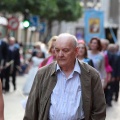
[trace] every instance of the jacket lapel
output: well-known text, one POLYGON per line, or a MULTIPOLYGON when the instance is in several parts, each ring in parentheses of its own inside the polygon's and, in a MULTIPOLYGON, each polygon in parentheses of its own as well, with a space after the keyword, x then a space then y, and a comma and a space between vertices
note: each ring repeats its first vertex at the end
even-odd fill
POLYGON ((82 89, 82 97, 83 109, 85 117, 86 120, 90 119, 89 118, 90 110, 91 96, 91 78, 90 73, 88 69, 85 69, 84 63, 80 63, 81 74, 80 77, 82 89))
POLYGON ((47 82, 44 87, 43 94, 44 92, 44 96, 42 100, 42 103, 44 107, 42 108, 44 108, 47 102, 49 103, 51 103, 47 101, 49 100, 51 99, 49 99, 56 84, 57 80, 56 71, 55 72, 56 68, 56 64, 53 64, 53 66, 50 66, 49 71, 50 69, 50 73, 48 74, 50 74, 49 81, 45 81, 47 82))
POLYGON ((55 86, 57 81, 56 68, 56 61, 50 69, 51 69, 51 70, 49 82, 48 89, 48 95, 46 96, 50 96, 55 86))

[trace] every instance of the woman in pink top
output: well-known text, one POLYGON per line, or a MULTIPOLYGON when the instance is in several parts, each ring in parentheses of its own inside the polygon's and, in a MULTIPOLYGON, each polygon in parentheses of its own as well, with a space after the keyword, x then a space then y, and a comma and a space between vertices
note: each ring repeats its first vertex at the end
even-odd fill
POLYGON ((47 58, 43 60, 43 62, 39 65, 39 69, 40 68, 51 63, 55 60, 55 49, 54 51, 55 42, 57 38, 57 36, 53 36, 48 43, 48 52, 52 55, 47 58))
POLYGON ((107 74, 106 79, 106 85, 104 89, 105 96, 106 102, 108 106, 112 106, 111 102, 112 98, 111 95, 112 97, 113 92, 112 91, 112 87, 110 86, 112 86, 111 82, 112 74, 111 76, 112 68, 109 63, 108 55, 107 50, 109 43, 109 41, 105 39, 103 39, 101 40, 102 46, 102 52, 104 56, 105 60, 105 64, 106 76, 107 74))
POLYGON ((109 83, 111 79, 111 77, 112 67, 110 66, 108 57, 107 52, 107 48, 109 44, 109 41, 105 39, 103 39, 101 40, 102 46, 102 52, 104 56, 105 60, 105 68, 107 75, 106 79, 106 83, 109 83))

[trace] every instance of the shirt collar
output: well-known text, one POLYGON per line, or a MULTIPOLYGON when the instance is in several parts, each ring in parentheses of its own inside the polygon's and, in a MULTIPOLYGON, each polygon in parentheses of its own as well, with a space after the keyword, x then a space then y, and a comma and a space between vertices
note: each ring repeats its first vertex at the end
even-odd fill
MULTIPOLYGON (((77 59, 76 58, 75 65, 73 71, 73 72, 77 72, 77 73, 81 74, 81 71, 80 66, 77 59)), ((62 71, 59 65, 57 63, 56 72, 60 70, 61 71, 62 71)))

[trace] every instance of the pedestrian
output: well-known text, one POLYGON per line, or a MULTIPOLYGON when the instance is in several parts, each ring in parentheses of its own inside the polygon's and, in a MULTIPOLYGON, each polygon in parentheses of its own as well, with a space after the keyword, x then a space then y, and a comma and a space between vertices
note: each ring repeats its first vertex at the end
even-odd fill
POLYGON ((102 45, 100 39, 96 37, 93 37, 90 41, 89 48, 90 46, 90 50, 88 52, 88 56, 91 60, 92 59, 95 69, 100 73, 101 80, 103 88, 106 86, 105 80, 106 78, 105 64, 105 60, 103 54, 101 53, 102 47, 102 45))
POLYGON ((111 66, 109 62, 108 52, 107 48, 108 50, 109 41, 106 39, 101 39, 102 47, 102 52, 104 56, 105 60, 105 64, 106 76, 106 81, 105 79, 106 83, 106 87, 105 85, 104 90, 105 95, 106 103, 108 106, 111 106, 111 98, 112 92, 111 83, 112 73, 111 75, 112 71, 113 71, 111 66))
POLYGON ((45 58, 45 54, 42 50, 42 43, 40 42, 36 42, 34 45, 34 47, 31 54, 32 54, 32 58, 34 55, 35 57, 38 50, 39 52, 39 49, 42 53, 42 54, 41 58, 45 58))
POLYGON ((4 105, 2 92, 2 88, 1 79, 0 82, 0 120, 4 120, 4 105))
POLYGON ((6 81, 4 78, 5 78, 5 67, 7 59, 7 57, 8 53, 7 55, 8 48, 8 44, 2 39, 0 39, 0 77, 2 84, 2 89, 5 90, 5 85, 3 84, 7 82, 6 81), (4 80, 5 80, 5 81, 4 82, 4 80))
MULTIPOLYGON (((112 106, 112 102, 114 94, 115 93, 117 93, 115 91, 119 89, 119 87, 118 89, 119 85, 116 86, 116 83, 118 83, 117 79, 119 66, 118 65, 118 56, 116 52, 116 48, 115 44, 109 44, 108 47, 108 54, 109 64, 111 65, 112 69, 111 76, 111 80, 109 84, 110 85, 109 89, 110 87, 111 92, 108 93, 110 93, 109 97, 109 101, 108 106, 112 107, 110 106, 112 106)), ((115 94, 115 101, 117 101, 118 96, 119 95, 115 94)))
POLYGON ((45 59, 44 59, 42 63, 40 63, 39 68, 51 63, 54 61, 55 61, 56 57, 55 59, 55 49, 54 51, 55 42, 57 38, 57 36, 53 36, 48 43, 48 51, 50 55, 50 56, 45 59))
POLYGON ((16 79, 17 71, 21 70, 20 69, 20 56, 19 49, 16 47, 15 42, 15 38, 14 37, 10 37, 9 40, 8 54, 7 58, 7 62, 12 64, 8 65, 10 66, 6 68, 6 90, 5 88, 6 92, 9 92, 10 87, 9 86, 10 77, 12 77, 12 83, 15 91, 16 89, 16 79))
POLYGON ((31 89, 33 82, 35 76, 39 68, 38 67, 40 63, 45 59, 41 58, 42 56, 42 52, 43 51, 39 50, 35 52, 37 53, 31 58, 31 64, 30 62, 31 66, 30 69, 26 78, 26 81, 23 87, 23 92, 25 95, 29 95, 29 93, 31 89))
POLYGON ((70 34, 65 33, 61 33, 58 37, 55 43, 55 49, 56 61, 39 69, 34 80, 34 81, 27 103, 24 118, 23 120, 77 120, 105 120, 106 112, 106 107, 104 95, 100 78, 99 74, 94 68, 87 64, 79 61, 77 58, 78 50, 77 41, 76 37, 70 34))
POLYGON ((111 76, 112 68, 109 63, 108 52, 107 48, 108 50, 109 41, 107 39, 103 39, 101 40, 102 48, 102 52, 105 59, 105 68, 107 77, 106 78, 106 83, 109 83, 110 79, 111 81, 111 76))
POLYGON ((114 55, 114 57, 113 61, 114 59, 116 60, 112 62, 114 62, 113 66, 113 70, 114 70, 112 75, 113 85, 113 97, 111 98, 116 98, 112 100, 115 100, 117 103, 119 96, 119 85, 120 81, 119 83, 120 71, 120 55, 118 53, 118 49, 119 51, 118 46, 117 44, 114 44, 113 48, 114 46, 113 50, 114 48, 114 53, 113 51, 114 55), (116 58, 117 59, 115 59, 115 58, 116 58))
POLYGON ((84 62, 92 66, 93 68, 94 66, 92 59, 89 59, 87 53, 87 48, 85 44, 86 43, 82 41, 78 41, 78 45, 79 51, 78 52, 78 56, 77 56, 79 60, 84 62))

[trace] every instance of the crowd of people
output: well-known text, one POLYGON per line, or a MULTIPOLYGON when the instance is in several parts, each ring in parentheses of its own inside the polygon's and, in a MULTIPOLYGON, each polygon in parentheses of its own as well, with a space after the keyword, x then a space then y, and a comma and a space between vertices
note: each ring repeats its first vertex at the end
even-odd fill
MULTIPOLYGON (((79 60, 88 64, 95 68, 99 73, 101 78, 101 80, 105 95, 107 105, 110 106, 112 106, 112 100, 118 101, 119 90, 120 72, 120 61, 120 56, 119 45, 115 44, 111 44, 107 39, 100 39, 96 37, 93 37, 90 41, 88 45, 86 44, 84 40, 78 40, 78 47, 79 49, 77 57, 79 60)), ((59 36, 53 36, 50 40, 48 44, 48 48, 49 56, 45 58, 42 58, 44 60, 40 62, 38 62, 38 64, 36 67, 36 69, 43 67, 43 66, 47 65, 56 60, 54 46, 55 46, 55 42, 58 37, 59 36)), ((37 73, 37 69, 36 72, 31 73, 35 73, 33 76, 32 79, 30 78, 26 79, 29 80, 26 82, 28 86, 29 90, 29 91, 25 91, 25 90, 27 87, 25 84, 24 89, 23 91, 28 95, 32 86, 32 83, 29 87, 30 82, 31 84, 30 80, 33 83, 34 78, 36 73, 37 73)), ((29 73, 30 75, 28 76, 32 76, 30 72, 33 70, 31 69, 30 69, 29 73)), ((33 62, 33 66, 34 68, 34 64, 33 62)), ((41 60, 41 56, 40 58, 41 60)))
POLYGON ((90 40, 89 46, 88 44, 88 49, 86 48, 85 43, 84 41, 78 41, 79 47, 79 51, 81 51, 81 52, 78 53, 78 60, 79 58, 81 61, 81 57, 80 59, 79 55, 83 53, 80 49, 84 49, 85 57, 87 54, 87 61, 84 57, 83 61, 86 62, 96 69, 99 73, 101 78, 103 89, 105 94, 106 102, 108 106, 112 106, 112 100, 116 101, 117 103, 119 96, 119 90, 120 72, 120 56, 119 45, 117 44, 110 44, 108 40, 107 39, 103 39, 99 40, 101 39, 94 37, 90 40), (80 45, 81 44, 83 45, 80 45))
POLYGON ((89 44, 82 40, 77 40, 75 36, 70 34, 64 33, 57 36, 53 36, 49 41, 47 46, 39 41, 35 43, 32 49, 26 51, 26 57, 27 63, 23 57, 23 52, 21 52, 21 45, 17 44, 14 37, 10 37, 7 42, 0 40, 0 76, 2 83, 2 88, 3 92, 9 92, 10 88, 9 82, 12 76, 13 91, 17 89, 16 82, 16 77, 17 73, 20 75, 27 73, 26 81, 23 87, 23 94, 27 95, 28 97, 24 119, 25 120, 29 120, 33 119, 38 120, 38 118, 44 120, 50 119, 51 120, 56 120, 56 118, 64 119, 65 118, 70 120, 80 118, 80 120, 88 120, 93 118, 98 119, 105 120, 105 99, 107 106, 111 107, 113 100, 117 102, 119 97, 119 92, 120 70, 120 53, 118 44, 112 44, 106 39, 101 39, 94 37, 90 40, 89 44), (78 115, 79 103, 83 104, 80 110, 81 115, 78 115), (69 108, 69 110, 65 110, 65 106, 69 108), (79 89, 82 89, 82 92, 79 92, 79 89), (71 116, 70 114, 71 110, 73 112, 71 116), (98 105, 97 101, 100 101, 98 105), (86 103, 88 99, 88 104, 86 103), (44 106, 41 108, 42 104, 44 106), (63 115, 64 111, 66 113, 63 115), (63 104, 64 99, 65 103, 63 104), (73 78, 75 81, 73 82, 73 78), (81 81, 79 84, 79 80, 81 81))

